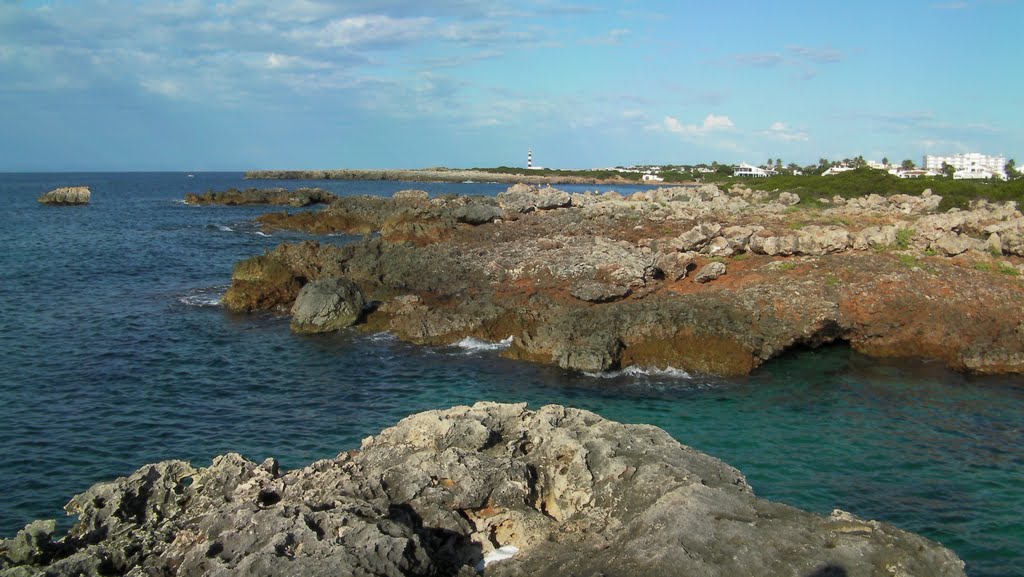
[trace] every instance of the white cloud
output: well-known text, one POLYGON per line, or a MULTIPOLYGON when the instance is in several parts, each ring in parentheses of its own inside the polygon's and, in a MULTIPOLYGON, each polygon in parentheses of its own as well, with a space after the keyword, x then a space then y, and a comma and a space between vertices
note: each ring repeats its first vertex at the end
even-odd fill
POLYGON ((394 18, 384 15, 368 15, 332 20, 321 32, 318 44, 322 46, 335 47, 347 47, 359 45, 389 45, 404 44, 423 38, 429 26, 433 23, 433 19, 425 17, 409 18, 394 18))
POLYGON ((707 115, 701 125, 690 124, 690 125, 684 124, 674 117, 670 116, 666 116, 663 121, 664 128, 671 132, 687 135, 704 135, 714 131, 727 130, 735 128, 733 121, 727 116, 719 116, 712 113, 707 115))
POLYGON ((296 58, 285 55, 281 55, 276 53, 271 53, 266 58, 266 67, 273 69, 286 68, 295 62, 296 58))
POLYGON ((765 130, 760 133, 766 136, 787 141, 809 141, 809 136, 805 131, 792 128, 782 122, 774 122, 765 130))
POLYGON ((582 43, 593 45, 604 45, 609 46, 621 44, 624 39, 632 32, 628 29, 613 29, 604 34, 594 37, 582 40, 582 43))
POLYGON ((168 98, 175 99, 182 97, 184 93, 183 88, 179 82, 167 79, 142 79, 139 84, 146 90, 163 96, 168 98))

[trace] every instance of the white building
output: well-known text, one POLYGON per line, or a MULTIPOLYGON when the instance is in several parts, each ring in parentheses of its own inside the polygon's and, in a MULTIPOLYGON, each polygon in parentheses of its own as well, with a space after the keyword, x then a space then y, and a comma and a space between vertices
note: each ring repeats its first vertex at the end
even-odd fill
POLYGON ((853 167, 838 165, 831 167, 822 173, 822 176, 826 176, 838 174, 850 171, 855 170, 853 167))
POLYGON ((987 169, 974 166, 968 166, 970 167, 955 171, 952 179, 959 180, 990 179, 997 175, 987 169))
POLYGON ((942 172, 943 164, 951 165, 957 172, 973 168, 987 171, 999 178, 1006 180, 1005 169, 1006 160, 1005 156, 990 156, 977 153, 967 153, 948 156, 926 155, 924 159, 926 169, 942 172))
POLYGON ((776 173, 772 170, 767 170, 744 163, 741 163, 738 168, 734 170, 733 176, 738 177, 749 177, 766 178, 776 173))
POLYGON ((888 173, 903 179, 907 179, 929 177, 937 177, 942 174, 934 170, 926 169, 909 169, 907 170, 894 168, 889 170, 888 173))
POLYGON ((663 178, 657 175, 650 173, 645 173, 642 177, 642 182, 663 182, 664 180, 663 178))

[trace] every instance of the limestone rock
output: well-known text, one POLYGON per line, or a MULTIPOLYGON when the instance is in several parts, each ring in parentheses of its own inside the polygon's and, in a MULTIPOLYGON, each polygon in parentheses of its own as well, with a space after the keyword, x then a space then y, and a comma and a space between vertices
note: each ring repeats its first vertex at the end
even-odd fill
POLYGON ((707 264, 698 271, 694 278, 694 282, 699 283, 706 283, 717 279, 726 274, 726 267, 725 263, 714 261, 707 264))
POLYGON ((930 248, 938 251, 946 256, 955 256, 965 252, 972 248, 974 244, 968 237, 954 233, 948 233, 930 244, 930 248))
POLYGON ((875 226, 866 227, 853 235, 852 246, 854 250, 866 250, 874 248, 885 248, 895 245, 897 239, 898 227, 895 225, 875 226))
POLYGON ((79 186, 77 187, 63 187, 55 189, 45 193, 38 198, 38 202, 43 204, 58 205, 75 205, 88 204, 91 199, 91 192, 88 186, 79 186))
POLYGON ((688 273, 697 268, 693 253, 683 253, 674 252, 670 253, 657 253, 654 264, 663 274, 668 281, 677 281, 687 276, 688 273))
POLYGON ((456 221, 472 225, 480 225, 492 222, 501 217, 502 213, 500 209, 496 206, 479 202, 473 202, 454 208, 453 213, 456 221))
POLYGON ((595 303, 610 302, 624 298, 630 294, 631 290, 628 286, 617 285, 593 280, 582 280, 571 287, 570 294, 578 299, 595 303))
POLYGON ((318 333, 334 331, 351 326, 360 320, 365 302, 363 295, 359 288, 351 281, 343 278, 328 278, 308 282, 299 292, 291 309, 292 317, 290 325, 293 332, 300 333, 318 333))
POLYGON ((800 202, 800 198, 797 194, 789 192, 784 191, 779 194, 778 198, 778 202, 786 206, 792 206, 797 204, 800 202))
POLYGON ((522 184, 515 184, 505 191, 498 194, 497 199, 500 207, 507 211, 524 213, 532 212, 536 210, 547 210, 571 206, 572 200, 568 193, 549 187, 541 189, 536 187, 522 184))
POLYGON ((429 194, 427 191, 415 189, 405 189, 407 190, 396 191, 392 196, 393 199, 410 204, 425 203, 429 200, 429 194))
POLYGON ((11 541, 0 541, 6 575, 95 576, 108 574, 201 576, 258 575, 474 576, 482 561, 500 550, 517 554, 486 566, 488 577, 588 575, 702 576, 761 575, 890 575, 964 577, 963 563, 940 545, 888 525, 839 511, 825 517, 757 498, 740 471, 679 442, 657 427, 616 423, 586 411, 553 405, 530 411, 525 404, 478 404, 416 414, 364 441, 361 448, 283 474, 272 459, 260 465, 233 454, 217 458, 209 468, 198 468, 176 460, 146 466, 128 477, 97 485, 72 500, 67 509, 80 517, 68 536, 38 556, 10 556, 11 541))
POLYGON ((705 246, 714 236, 718 235, 721 230, 721 226, 716 223, 703 223, 697 225, 677 238, 674 246, 682 252, 699 250, 705 246))

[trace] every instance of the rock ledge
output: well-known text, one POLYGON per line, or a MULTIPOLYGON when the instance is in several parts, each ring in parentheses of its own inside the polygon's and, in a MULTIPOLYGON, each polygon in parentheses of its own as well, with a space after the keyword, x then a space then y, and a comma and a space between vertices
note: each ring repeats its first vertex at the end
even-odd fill
POLYGON ((259 465, 233 453, 219 457, 206 469, 175 460, 146 466, 129 476, 97 485, 72 499, 65 509, 80 519, 65 538, 53 541, 53 522, 35 522, 11 540, 0 541, 0 575, 389 575, 476 575, 485 560, 509 557, 486 567, 486 575, 618 575, 929 576, 964 576, 963 564, 952 552, 919 536, 839 511, 824 517, 757 498, 739 470, 679 443, 657 427, 615 423, 585 411, 552 405, 532 412, 523 404, 479 404, 417 414, 363 442, 362 448, 285 473, 270 459, 259 465))

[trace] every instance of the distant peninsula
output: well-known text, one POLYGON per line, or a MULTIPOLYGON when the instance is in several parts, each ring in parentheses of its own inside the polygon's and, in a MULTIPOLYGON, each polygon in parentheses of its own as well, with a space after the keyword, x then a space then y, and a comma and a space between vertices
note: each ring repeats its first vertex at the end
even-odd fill
POLYGON ((378 180, 424 182, 482 182, 540 184, 637 184, 641 183, 639 174, 620 173, 613 170, 599 170, 569 171, 545 169, 521 169, 500 167, 493 169, 460 169, 438 168, 416 169, 345 169, 323 170, 255 170, 244 173, 246 179, 297 180, 378 180))

